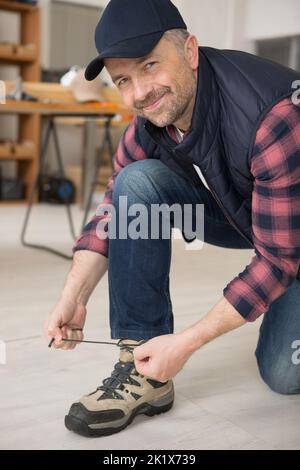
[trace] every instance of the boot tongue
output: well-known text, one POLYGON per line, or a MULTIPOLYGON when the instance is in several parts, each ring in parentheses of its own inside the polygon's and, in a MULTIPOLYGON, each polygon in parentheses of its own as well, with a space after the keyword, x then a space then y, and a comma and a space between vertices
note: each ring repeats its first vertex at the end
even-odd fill
POLYGON ((142 341, 143 340, 139 341, 127 339, 122 339, 119 344, 121 345, 120 350, 120 361, 125 362, 134 362, 133 351, 135 347, 139 345, 142 341), (125 345, 129 347, 127 349, 125 345), (123 345, 125 346, 123 348, 122 344, 123 345))

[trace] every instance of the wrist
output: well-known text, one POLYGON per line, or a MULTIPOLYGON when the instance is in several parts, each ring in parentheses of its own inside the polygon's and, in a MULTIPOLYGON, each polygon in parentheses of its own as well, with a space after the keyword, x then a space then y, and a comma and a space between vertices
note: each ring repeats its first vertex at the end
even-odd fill
POLYGON ((94 289, 107 270, 108 262, 107 258, 98 253, 83 250, 75 253, 72 268, 68 275, 63 291, 63 297, 75 302, 81 305, 86 306, 91 295, 94 289))
POLYGON ((205 342, 200 333, 198 327, 197 329, 195 325, 190 327, 189 327, 180 333, 184 339, 184 341, 186 345, 186 347, 191 354, 195 352, 202 347, 205 343, 205 342))
POLYGON ((71 302, 82 305, 86 307, 87 304, 90 296, 90 289, 84 284, 75 282, 72 278, 68 277, 66 283, 66 284, 61 295, 61 299, 64 301, 71 302))

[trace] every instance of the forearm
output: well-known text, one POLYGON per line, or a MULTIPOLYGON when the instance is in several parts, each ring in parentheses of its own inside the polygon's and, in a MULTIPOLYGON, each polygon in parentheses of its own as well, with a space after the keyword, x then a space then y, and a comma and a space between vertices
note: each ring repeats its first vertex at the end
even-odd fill
POLYGON ((81 250, 74 254, 72 267, 67 277, 64 288, 62 293, 62 297, 70 299, 84 305, 86 305, 93 291, 100 280, 107 270, 108 263, 108 259, 101 254, 87 250, 81 250))
POLYGON ((193 352, 197 350, 205 344, 218 337, 245 324, 247 322, 223 296, 214 307, 199 321, 182 332, 182 334, 188 339, 187 343, 193 352))

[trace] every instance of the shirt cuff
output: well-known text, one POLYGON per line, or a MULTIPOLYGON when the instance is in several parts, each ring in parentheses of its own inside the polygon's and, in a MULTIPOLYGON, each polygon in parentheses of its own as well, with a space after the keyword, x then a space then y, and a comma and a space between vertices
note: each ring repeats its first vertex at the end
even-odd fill
POLYGON ((263 302, 261 298, 252 291, 250 294, 249 290, 249 286, 243 281, 239 278, 236 278, 228 284, 223 290, 223 294, 226 299, 237 311, 246 321, 250 322, 254 322, 257 318, 263 314, 268 310, 268 306, 263 302))
POLYGON ((97 237, 98 236, 93 236, 89 235, 87 236, 81 235, 78 239, 72 249, 73 254, 74 253, 78 251, 86 250, 95 252, 101 254, 106 257, 108 258, 108 245, 109 241, 108 238, 102 240, 97 237))

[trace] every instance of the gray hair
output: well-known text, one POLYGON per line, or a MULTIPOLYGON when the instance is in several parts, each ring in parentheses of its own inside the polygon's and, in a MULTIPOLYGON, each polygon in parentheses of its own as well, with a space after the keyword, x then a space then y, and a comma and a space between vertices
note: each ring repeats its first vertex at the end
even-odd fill
POLYGON ((173 29, 165 32, 163 36, 166 39, 174 43, 176 47, 180 53, 183 53, 185 43, 190 34, 186 29, 173 29))

